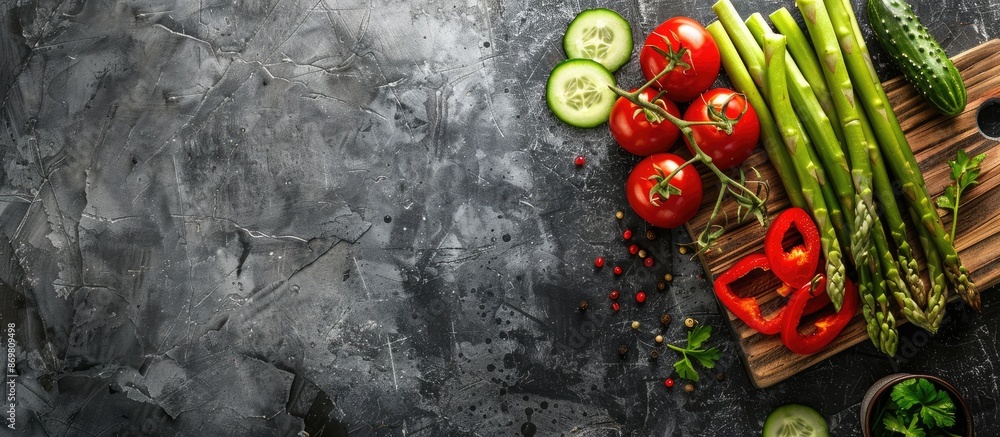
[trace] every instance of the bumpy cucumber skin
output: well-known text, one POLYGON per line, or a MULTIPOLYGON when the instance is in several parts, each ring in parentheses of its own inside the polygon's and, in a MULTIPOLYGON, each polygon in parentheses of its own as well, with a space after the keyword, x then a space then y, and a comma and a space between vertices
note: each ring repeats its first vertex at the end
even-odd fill
POLYGON ((952 116, 960 113, 965 109, 967 102, 967 90, 957 69, 938 43, 916 17, 906 0, 869 0, 867 4, 867 14, 875 35, 882 46, 891 56, 906 78, 919 92, 929 104, 942 114, 952 116))

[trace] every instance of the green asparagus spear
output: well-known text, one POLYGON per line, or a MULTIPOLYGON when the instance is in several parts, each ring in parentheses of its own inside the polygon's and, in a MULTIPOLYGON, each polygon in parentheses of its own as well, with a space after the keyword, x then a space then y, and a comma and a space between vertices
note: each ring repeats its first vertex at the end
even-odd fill
POLYGON ((765 37, 764 55, 765 59, 767 91, 776 121, 792 158, 803 189, 803 194, 812 211, 821 236, 821 243, 826 259, 827 291, 833 302, 842 301, 846 280, 841 250, 829 216, 826 204, 821 193, 820 182, 817 177, 821 170, 816 162, 812 161, 807 153, 803 153, 808 149, 807 138, 800 123, 794 114, 788 93, 785 66, 785 37, 773 34, 765 37))
MULTIPOLYGON (((930 233, 926 228, 916 226, 920 243, 927 255, 925 262, 930 280, 930 288, 924 312, 925 321, 916 324, 933 333, 936 332, 944 318, 949 291, 946 278, 943 269, 941 257, 934 247, 930 233)), ((913 209, 909 209, 911 216, 915 222, 919 218, 913 209)))

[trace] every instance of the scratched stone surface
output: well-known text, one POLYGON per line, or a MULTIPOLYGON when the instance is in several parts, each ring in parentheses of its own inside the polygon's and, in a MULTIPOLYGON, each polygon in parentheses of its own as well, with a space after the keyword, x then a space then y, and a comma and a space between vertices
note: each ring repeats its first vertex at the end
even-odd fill
MULTIPOLYGON (((955 305, 942 332, 933 337, 904 326, 899 357, 889 360, 864 343, 767 390, 753 389, 700 266, 676 248, 689 239, 681 232, 659 230, 654 241, 645 240, 646 225, 630 213, 619 223, 613 213, 626 207, 622 186, 636 158, 619 150, 605 128, 578 130, 556 121, 543 102, 547 74, 564 56, 560 39, 567 23, 583 8, 613 7, 630 21, 638 44, 657 23, 676 14, 710 22, 712 1, 585 1, 449 0, 51 1, 0 1, 0 293, 5 323, 17 323, 16 435, 448 436, 686 436, 757 435, 768 411, 785 402, 809 403, 826 416, 836 436, 859 435, 859 400, 874 380, 897 371, 931 372, 948 378, 967 393, 981 435, 1000 435, 997 423, 998 293, 986 290, 982 315, 955 305), (657 320, 662 312, 712 325, 723 357, 690 394, 662 386, 676 357, 667 351, 658 362, 646 359, 658 332, 673 344, 685 338, 679 321, 662 331, 657 320), (648 270, 628 255, 619 235, 630 226, 657 262, 648 270), (623 291, 623 311, 613 314, 606 296, 613 287, 623 291), (638 288, 651 294, 643 307, 629 301, 638 288), (675 278, 662 293, 654 285, 668 271, 675 278), (604 255, 610 266, 597 271, 591 263, 604 255), (621 278, 612 277, 610 265, 625 267, 621 278), (572 163, 578 153, 589 159, 581 168, 572 163), (622 343, 630 349, 624 360, 615 352, 622 343), (592 309, 576 310, 585 298, 592 309)), ((1000 4, 995 0, 914 0, 915 9, 951 55, 1000 35, 1000 4)), ((768 12, 793 2, 740 0, 740 13, 768 12)), ((624 86, 640 84, 636 56, 616 76, 624 86)), ((873 48, 877 67, 885 77, 896 75, 883 53, 873 48)))

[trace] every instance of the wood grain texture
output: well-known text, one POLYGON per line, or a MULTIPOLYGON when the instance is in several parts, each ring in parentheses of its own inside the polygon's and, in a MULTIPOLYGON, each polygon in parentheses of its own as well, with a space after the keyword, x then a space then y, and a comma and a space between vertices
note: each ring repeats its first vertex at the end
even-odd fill
MULTIPOLYGON (((964 112, 954 117, 943 117, 927 105, 912 87, 900 77, 883 83, 923 173, 931 196, 936 199, 950 183, 947 160, 952 159, 960 148, 966 150, 970 156, 989 151, 999 143, 984 136, 977 128, 977 113, 983 103, 993 98, 1000 98, 1000 40, 992 40, 954 57, 954 61, 962 75, 968 90, 968 104, 964 112)), ((962 212, 958 226, 956 245, 964 264, 970 269, 972 277, 982 291, 1000 281, 1000 200, 1000 154, 993 150, 982 164, 981 183, 962 196, 962 212)), ((798 355, 786 350, 779 337, 762 335, 751 329, 727 311, 731 327, 740 346, 742 358, 754 385, 760 388, 771 386, 839 352, 868 339, 863 318, 859 313, 841 335, 822 352, 811 355, 798 355)), ((699 258, 711 280, 746 254, 762 251, 765 229, 753 221, 730 228, 717 242, 713 249, 699 258)), ((743 165, 744 169, 757 168, 763 180, 772 181, 767 206, 772 218, 789 206, 788 200, 763 150, 759 148, 743 165)), ((698 215, 688 223, 687 228, 693 239, 704 228, 718 191, 717 184, 707 185, 702 207, 698 215)), ((756 296, 763 301, 774 300, 773 283, 746 281, 740 293, 756 296)), ((940 210, 946 227, 951 228, 950 217, 940 210)), ((727 212, 730 217, 735 217, 736 207, 730 203, 727 212)))

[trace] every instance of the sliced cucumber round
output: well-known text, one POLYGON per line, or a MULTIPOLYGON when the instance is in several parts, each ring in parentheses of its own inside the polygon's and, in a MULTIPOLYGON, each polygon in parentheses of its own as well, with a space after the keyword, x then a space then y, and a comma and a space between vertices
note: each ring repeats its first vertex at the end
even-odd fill
POLYGON ((812 408, 801 404, 788 404, 779 407, 772 411, 765 420, 763 431, 763 437, 829 437, 828 425, 822 415, 812 408))
POLYGON ((610 72, 614 72, 629 60, 633 47, 631 28, 628 22, 616 12, 605 8, 587 9, 577 15, 569 25, 564 36, 563 44, 568 58, 581 58, 594 60, 606 67, 610 72))
POLYGON ((614 77, 605 67, 595 61, 587 59, 570 59, 561 62, 552 70, 546 86, 546 98, 548 106, 557 117, 564 122, 576 127, 587 128, 602 124, 608 120, 617 96, 609 87, 616 84, 614 77))

